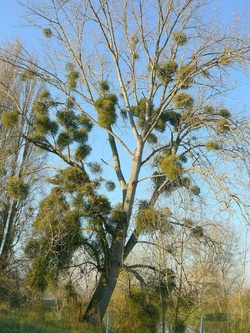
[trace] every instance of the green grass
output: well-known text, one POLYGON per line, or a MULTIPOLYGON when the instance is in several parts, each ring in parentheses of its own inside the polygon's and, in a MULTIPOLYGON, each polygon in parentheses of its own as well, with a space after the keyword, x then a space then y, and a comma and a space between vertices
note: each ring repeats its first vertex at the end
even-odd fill
MULTIPOLYGON (((0 333, 58 333, 59 329, 50 328, 48 327, 44 327, 37 323, 20 322, 16 320, 12 319, 13 320, 9 320, 6 318, 1 318, 0 316, 0 333)), ((62 331, 66 333, 65 329, 62 331)))
MULTIPOLYGON (((43 315, 43 319, 31 313, 23 312, 19 309, 16 313, 5 309, 0 309, 0 333, 60 333, 60 318, 57 316, 51 317, 51 313, 44 316, 43 315)), ((96 328, 92 328, 84 323, 70 323, 69 318, 64 317, 62 323, 62 333, 100 333, 104 331, 96 328)))

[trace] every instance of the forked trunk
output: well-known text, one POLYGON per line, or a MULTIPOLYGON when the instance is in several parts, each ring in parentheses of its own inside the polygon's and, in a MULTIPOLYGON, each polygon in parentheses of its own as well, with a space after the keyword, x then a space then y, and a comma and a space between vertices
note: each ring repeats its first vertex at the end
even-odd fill
POLYGON ((118 280, 120 269, 124 260, 133 248, 136 242, 129 242, 129 246, 126 248, 126 252, 124 252, 124 246, 127 234, 127 231, 134 201, 141 163, 141 159, 143 148, 143 144, 139 141, 133 161, 133 164, 130 177, 130 181, 127 187, 124 208, 126 212, 127 219, 127 223, 122 222, 118 223, 116 230, 116 236, 113 240, 110 250, 110 255, 106 257, 107 263, 106 267, 101 274, 98 284, 91 299, 83 318, 84 321, 96 326, 101 324, 105 315, 118 280))

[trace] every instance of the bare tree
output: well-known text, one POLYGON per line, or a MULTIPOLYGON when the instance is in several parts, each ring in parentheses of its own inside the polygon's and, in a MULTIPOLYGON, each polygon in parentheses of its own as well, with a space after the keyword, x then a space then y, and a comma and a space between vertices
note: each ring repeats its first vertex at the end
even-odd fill
MULTIPOLYGON (((60 172, 54 182, 56 190, 65 195, 65 200, 76 210, 83 227, 83 246, 92 260, 85 262, 88 268, 90 264, 97 270, 99 279, 83 319, 96 324, 102 322, 118 279, 120 270, 138 242, 139 236, 157 229, 157 225, 151 223, 153 217, 169 220, 156 205, 165 193, 167 196, 178 195, 180 188, 184 195, 197 200, 197 207, 212 203, 220 205, 225 210, 238 208, 247 219, 248 208, 244 190, 247 177, 249 131, 245 117, 229 110, 230 106, 223 101, 231 86, 230 79, 233 71, 244 72, 249 62, 249 40, 242 20, 236 20, 229 26, 221 25, 217 17, 204 15, 208 0, 132 1, 128 0, 110 1, 97 0, 73 1, 50 0, 46 1, 27 1, 22 2, 27 11, 26 19, 43 33, 38 46, 40 61, 35 62, 30 58, 20 56, 14 65, 22 71, 21 80, 37 79, 47 83, 50 91, 45 91, 34 104, 35 116, 32 135, 23 134, 27 140, 58 157, 69 166, 60 172), (121 190, 100 195, 104 184, 109 191, 117 184, 121 190), (91 157, 98 162, 89 162, 91 157)), ((12 55, 0 54, 3 61, 13 64, 12 55)))
MULTIPOLYGON (((13 257, 15 247, 20 241, 22 233, 26 228, 32 214, 32 204, 27 201, 32 197, 32 183, 35 179, 35 174, 41 162, 36 147, 32 144, 23 138, 24 134, 28 135, 30 128, 26 118, 30 116, 33 102, 39 89, 36 81, 30 81, 24 84, 20 84, 18 69, 7 63, 1 61, 0 84, 1 88, 0 101, 0 127, 1 131, 0 138, 0 147, 1 151, 0 162, 1 173, 0 180, 1 193, 0 198, 0 209, 1 213, 0 222, 0 271, 6 273, 10 268, 10 261, 13 257)), ((3 51, 7 54, 12 51, 13 57, 19 58, 21 50, 17 44, 7 45, 3 51)))

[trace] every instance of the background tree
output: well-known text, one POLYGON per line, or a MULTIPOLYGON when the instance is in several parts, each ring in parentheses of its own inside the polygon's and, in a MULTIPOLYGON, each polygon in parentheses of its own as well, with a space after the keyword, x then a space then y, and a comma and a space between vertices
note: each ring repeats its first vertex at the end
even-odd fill
MULTIPOLYGON (((249 59, 249 39, 239 19, 229 26, 221 25, 217 17, 208 17, 204 13, 210 2, 205 0, 160 1, 134 2, 129 0, 113 1, 50 1, 24 1, 28 21, 41 30, 44 38, 39 45, 40 63, 20 56, 15 64, 22 72, 19 79, 45 81, 50 88, 42 93, 33 105, 35 116, 31 133, 23 136, 39 147, 51 153, 63 161, 62 170, 51 180, 55 184, 50 196, 57 194, 63 198, 63 216, 73 211, 74 225, 82 228, 82 240, 76 245, 84 247, 87 256, 77 260, 85 267, 95 267, 99 278, 83 319, 96 324, 101 322, 107 309, 122 267, 141 236, 158 229, 157 220, 171 224, 177 222, 165 212, 161 204, 164 195, 171 197, 180 193, 197 202, 197 210, 207 203, 220 206, 225 219, 228 211, 240 207, 246 218, 248 209, 244 191, 238 187, 244 188, 247 177, 246 164, 249 158, 247 128, 245 118, 229 111, 229 104, 224 105, 222 98, 229 88, 227 79, 233 71, 246 69, 249 59), (113 191, 116 184, 121 188, 113 191)), ((67 249, 68 236, 62 238, 62 252, 72 254, 67 249)), ((11 56, 1 53, 1 60, 13 63, 11 56)), ((49 251, 47 265, 53 258, 53 251, 49 251)), ((39 230, 39 214, 34 226, 39 230)), ((61 270, 61 261, 54 264, 61 270)), ((197 232, 202 230, 197 226, 193 226, 197 232)), ((40 212, 45 208, 42 202, 40 212)))
MULTIPOLYGON (((0 147, 1 151, 0 160, 0 186, 1 190, 0 199, 0 270, 2 274, 11 269, 10 262, 14 263, 14 254, 17 243, 20 246, 21 237, 31 221, 32 212, 35 207, 30 200, 33 196, 33 192, 35 187, 35 181, 37 176, 36 172, 42 162, 42 158, 38 156, 37 148, 31 143, 25 140, 23 136, 30 134, 30 124, 26 118, 32 119, 32 106, 38 92, 41 87, 37 82, 31 80, 25 83, 21 83, 19 79, 19 69, 11 64, 1 61, 0 84, 1 89, 0 94, 0 147)), ((22 51, 18 41, 14 44, 7 45, 2 52, 8 54, 12 53, 14 63, 21 55, 22 51)))

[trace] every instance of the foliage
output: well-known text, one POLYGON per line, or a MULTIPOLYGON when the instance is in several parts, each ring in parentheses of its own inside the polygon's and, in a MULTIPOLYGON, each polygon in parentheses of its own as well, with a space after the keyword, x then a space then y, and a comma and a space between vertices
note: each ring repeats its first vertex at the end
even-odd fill
POLYGON ((14 110, 16 109, 13 110, 9 112, 4 112, 2 116, 2 123, 5 128, 9 129, 13 129, 17 123, 18 121, 18 110, 14 110))
POLYGON ((79 77, 79 72, 74 70, 73 70, 67 75, 68 83, 69 90, 73 90, 76 89, 77 85, 77 80, 79 77))
POLYGON ((167 155, 165 158, 164 156, 161 162, 161 168, 163 173, 167 176, 169 180, 177 180, 180 176, 182 172, 182 166, 178 155, 167 155))
POLYGON ((167 83, 173 81, 175 73, 176 73, 178 66, 178 65, 175 61, 171 60, 169 60, 169 61, 163 64, 158 66, 157 71, 157 75, 162 82, 167 83))
POLYGON ((119 325, 119 332, 124 333, 130 331, 130 332, 143 333, 143 332, 150 333, 156 332, 158 324, 159 316, 159 312, 156 306, 150 301, 150 297, 145 290, 140 290, 137 288, 133 288, 130 293, 127 297, 127 301, 128 311, 126 315, 119 325))
POLYGON ((52 37, 52 32, 50 28, 47 28, 43 30, 43 32, 44 36, 48 38, 52 37))
POLYGON ((16 200, 21 200, 21 201, 26 199, 28 195, 29 188, 27 184, 23 183, 23 182, 20 178, 16 176, 12 176, 11 178, 10 176, 7 182, 7 190, 8 194, 16 200))
POLYGON ((216 150, 220 149, 220 148, 217 142, 216 142, 212 140, 210 142, 209 140, 206 144, 207 151, 208 150, 216 150))
POLYGON ((225 118, 230 118, 230 114, 231 115, 229 111, 227 109, 223 108, 224 109, 220 109, 218 113, 219 115, 225 118))
POLYGON ((41 231, 43 236, 39 240, 35 239, 31 239, 26 246, 26 253, 27 255, 33 263, 33 269, 28 275, 26 279, 28 284, 32 287, 42 291, 46 289, 49 284, 53 284, 57 281, 58 275, 61 269, 69 265, 72 255, 77 248, 82 244, 82 240, 79 216, 77 210, 70 210, 68 203, 63 195, 58 195, 58 189, 54 188, 51 192, 51 194, 41 202, 39 213, 33 225, 36 231, 41 231))
POLYGON ((217 121, 217 129, 218 133, 224 133, 229 131, 230 130, 230 126, 229 122, 225 119, 221 119, 217 121))
POLYGON ((100 88, 102 93, 108 92, 110 88, 108 82, 106 81, 101 81, 99 84, 100 88))
POLYGON ((195 185, 196 186, 191 187, 191 191, 196 195, 199 195, 201 190, 200 189, 199 187, 195 185))
POLYGON ((182 321, 184 320, 178 319, 176 324, 175 325, 173 329, 175 333, 185 333, 186 331, 186 329, 187 325, 182 321))
POLYGON ((192 108, 193 104, 193 100, 191 96, 185 93, 180 93, 176 95, 175 95, 173 99, 173 102, 176 108, 183 108, 188 109, 192 108))
POLYGON ((175 43, 178 45, 182 46, 186 44, 187 42, 187 37, 183 32, 179 31, 178 32, 174 32, 172 35, 172 37, 175 43))
POLYGON ((38 73, 37 72, 34 68, 28 68, 28 69, 21 73, 19 77, 21 82, 24 81, 30 80, 31 79, 35 79, 38 73))
POLYGON ((178 76, 177 74, 178 79, 181 83, 183 88, 190 86, 194 81, 193 77, 196 75, 196 67, 193 65, 187 65, 180 67, 178 71, 178 76))
POLYGON ((116 122, 116 117, 115 104, 116 106, 118 100, 116 95, 114 94, 108 94, 104 96, 99 98, 95 101, 94 105, 98 112, 98 123, 99 123, 101 127, 108 127, 116 122))
POLYGON ((136 226, 137 231, 140 233, 148 233, 153 232, 157 230, 161 227, 164 222, 165 225, 166 230, 169 223, 166 214, 166 212, 162 210, 155 210, 151 208, 145 203, 141 203, 140 206, 139 211, 135 218, 136 226))
POLYGON ((20 308, 25 304, 27 295, 25 295, 25 293, 21 291, 19 285, 20 285, 20 281, 19 281, 9 274, 8 275, 4 274, 6 275, 0 275, 0 304, 3 303, 7 303, 10 307, 15 309, 20 308))

